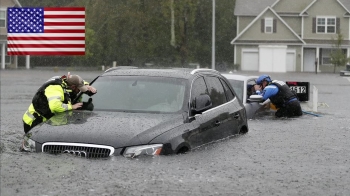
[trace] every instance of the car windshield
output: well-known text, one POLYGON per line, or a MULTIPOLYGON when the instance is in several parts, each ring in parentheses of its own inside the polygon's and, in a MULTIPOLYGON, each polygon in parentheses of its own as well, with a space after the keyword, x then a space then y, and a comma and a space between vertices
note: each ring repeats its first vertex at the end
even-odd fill
POLYGON ((237 96, 241 101, 243 100, 244 86, 244 81, 229 79, 229 81, 235 92, 237 96))
MULTIPOLYGON (((131 112, 174 113, 181 110, 184 104, 184 100, 186 84, 186 80, 182 79, 166 77, 129 76, 104 76, 99 78, 92 84, 98 91, 98 93, 92 96, 92 102, 94 106, 94 110, 109 110, 131 112)), ((83 95, 82 102, 87 102, 90 97, 84 93, 83 95)))

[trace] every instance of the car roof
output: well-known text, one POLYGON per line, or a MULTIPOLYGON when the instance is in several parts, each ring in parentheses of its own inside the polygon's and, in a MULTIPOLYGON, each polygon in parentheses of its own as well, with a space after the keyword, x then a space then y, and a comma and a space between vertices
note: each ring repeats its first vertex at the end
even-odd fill
POLYGON ((248 75, 250 76, 235 74, 221 74, 228 79, 232 79, 236 80, 245 81, 251 79, 255 79, 259 77, 257 76, 252 76, 248 75))
POLYGON ((192 77, 196 74, 198 73, 202 73, 221 74, 218 71, 210 69, 200 69, 180 68, 175 68, 155 69, 146 69, 134 67, 128 68, 123 67, 123 68, 110 69, 101 75, 104 76, 114 76, 118 75, 127 76, 149 76, 168 77, 181 78, 188 79, 192 77))

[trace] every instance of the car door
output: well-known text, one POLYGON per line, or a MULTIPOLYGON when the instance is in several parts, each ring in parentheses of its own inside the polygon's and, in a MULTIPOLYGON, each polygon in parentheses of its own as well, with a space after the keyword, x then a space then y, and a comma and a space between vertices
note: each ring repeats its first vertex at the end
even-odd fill
MULTIPOLYGON (((212 128, 216 126, 215 123, 209 114, 206 111, 199 114, 191 114, 190 112, 190 122, 192 129, 184 134, 183 136, 186 141, 190 144, 192 148, 194 148, 204 144, 208 142, 208 137, 210 137, 210 133, 212 128)), ((208 91, 207 86, 203 77, 199 77, 195 79, 194 80, 191 86, 190 104, 190 108, 194 108, 196 96, 197 98, 199 95, 208 94, 208 91)))
MULTIPOLYGON (((249 94, 247 91, 246 96, 246 103, 245 105, 247 116, 249 119, 254 118, 254 117, 256 113, 266 111, 259 103, 260 102, 252 101, 254 102, 249 101, 249 94)), ((256 84, 256 78, 250 78, 245 82, 248 83, 244 86, 252 86, 256 84)), ((246 90, 248 90, 247 88, 246 90)), ((253 94, 255 94, 254 92, 253 94)))
POLYGON ((229 83, 222 79, 220 79, 221 82, 224 88, 225 93, 226 97, 227 103, 225 103, 227 111, 230 117, 229 117, 228 121, 224 124, 224 128, 228 130, 227 132, 228 135, 233 134, 238 134, 240 130, 239 131, 239 126, 241 118, 243 118, 240 111, 241 111, 245 110, 244 106, 241 101, 242 100, 238 99, 233 92, 229 87, 229 83))
MULTIPOLYGON (((256 94, 254 93, 247 93, 248 89, 246 87, 245 92, 246 97, 245 100, 245 105, 247 116, 250 119, 254 117, 256 112, 260 109, 261 105, 260 107, 259 102, 250 102, 249 100, 249 96, 252 94, 256 94)), ((251 79, 247 79, 245 87, 252 86, 256 84, 256 80, 253 78, 249 78, 251 79)))
POLYGON ((208 90, 209 95, 212 101, 212 108, 207 111, 203 112, 203 114, 207 119, 208 124, 209 122, 210 129, 206 130, 201 133, 206 142, 210 142, 225 138, 232 135, 233 117, 233 113, 227 112, 236 106, 231 102, 227 102, 227 100, 224 88, 219 78, 215 75, 205 75, 205 80, 208 90))

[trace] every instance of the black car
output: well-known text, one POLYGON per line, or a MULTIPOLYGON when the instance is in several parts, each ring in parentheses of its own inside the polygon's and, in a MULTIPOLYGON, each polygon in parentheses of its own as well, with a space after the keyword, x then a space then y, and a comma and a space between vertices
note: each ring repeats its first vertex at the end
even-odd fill
POLYGON ((158 155, 183 153, 208 143, 216 141, 231 136, 248 132, 248 128, 245 108, 241 101, 237 98, 227 79, 217 71, 209 69, 151 69, 123 68, 109 70, 100 75, 90 84, 97 89, 96 95, 81 94, 75 99, 84 102, 83 110, 76 110, 58 114, 45 122, 35 127, 25 135, 22 146, 23 150, 33 152, 43 152, 55 154, 67 153, 85 157, 97 158, 115 155, 121 155, 125 157, 135 157, 139 155, 158 155))

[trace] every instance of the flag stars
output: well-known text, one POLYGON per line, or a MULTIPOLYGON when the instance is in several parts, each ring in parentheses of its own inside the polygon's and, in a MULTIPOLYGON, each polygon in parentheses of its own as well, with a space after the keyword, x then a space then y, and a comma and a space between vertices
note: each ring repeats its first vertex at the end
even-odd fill
POLYGON ((16 32, 20 33, 21 32, 25 33, 32 32, 34 33, 43 32, 44 27, 43 23, 44 11, 43 9, 33 8, 8 8, 8 32, 16 32))

